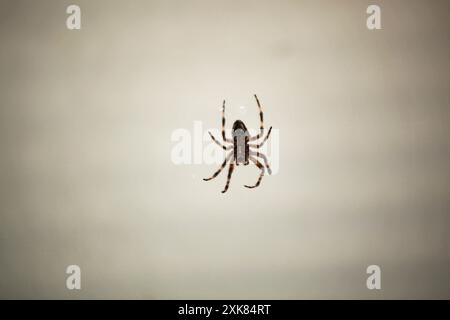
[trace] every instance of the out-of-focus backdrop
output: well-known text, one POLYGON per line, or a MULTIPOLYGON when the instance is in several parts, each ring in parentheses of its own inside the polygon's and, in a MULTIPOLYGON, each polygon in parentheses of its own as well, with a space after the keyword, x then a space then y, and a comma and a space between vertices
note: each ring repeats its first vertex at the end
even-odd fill
POLYGON ((81 7, 81 30, 66 29, 66 9, 73 1, 0 1, 0 298, 26 298, 153 298, 157 299, 240 298, 270 299, 329 298, 450 298, 450 38, 449 1, 245 1, 75 1, 81 7), (258 170, 254 167, 237 167, 227 194, 221 194, 227 172, 207 183, 201 180, 213 173, 217 165, 176 165, 171 161, 172 133, 180 127, 192 131, 195 120, 202 121, 204 128, 219 128, 221 100, 227 99, 227 124, 240 117, 249 127, 258 128, 258 114, 252 95, 257 92, 264 108, 266 125, 279 129, 279 172, 264 178, 259 188, 251 190, 242 187, 257 180, 258 170), (78 264, 82 271, 82 290, 66 290, 66 266, 78 264), (381 290, 366 289, 366 267, 373 264, 381 266, 381 290), (382 30, 367 30, 367 8, 371 3, 380 5, 382 30))

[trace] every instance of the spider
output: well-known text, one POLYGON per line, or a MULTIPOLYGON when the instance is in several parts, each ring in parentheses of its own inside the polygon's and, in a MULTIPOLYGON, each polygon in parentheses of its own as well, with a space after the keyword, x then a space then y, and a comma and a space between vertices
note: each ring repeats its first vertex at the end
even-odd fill
POLYGON ((264 133, 263 114, 261 106, 256 94, 254 95, 259 109, 260 123, 260 133, 252 137, 249 133, 243 121, 239 120, 235 121, 232 128, 232 139, 227 138, 225 134, 225 100, 223 101, 222 112, 222 137, 225 143, 231 143, 231 145, 225 145, 220 142, 209 132, 208 132, 214 142, 226 151, 233 150, 226 157, 219 169, 209 178, 204 178, 203 181, 208 181, 217 177, 227 164, 227 162, 230 162, 228 172, 227 181, 224 189, 221 193, 225 193, 228 189, 231 177, 236 163, 238 167, 241 163, 245 166, 252 162, 261 170, 259 177, 255 185, 251 186, 245 185, 245 187, 250 188, 258 187, 265 173, 265 168, 266 167, 269 174, 272 173, 266 156, 257 150, 264 145, 264 144, 269 137, 272 129, 272 126, 263 140, 259 143, 253 144, 249 144, 249 141, 255 141, 263 137, 264 133), (264 162, 265 166, 260 163, 257 158, 261 158, 264 162))

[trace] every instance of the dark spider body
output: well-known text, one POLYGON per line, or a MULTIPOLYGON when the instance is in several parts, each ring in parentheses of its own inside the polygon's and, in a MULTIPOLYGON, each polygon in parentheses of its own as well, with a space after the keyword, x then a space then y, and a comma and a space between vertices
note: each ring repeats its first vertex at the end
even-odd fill
POLYGON ((224 169, 228 162, 230 162, 228 173, 227 182, 222 193, 226 192, 228 189, 230 181, 235 165, 243 164, 245 166, 251 162, 255 164, 261 171, 260 175, 255 185, 252 186, 244 185, 248 188, 254 188, 259 186, 266 168, 269 174, 271 174, 271 170, 265 155, 259 152, 259 148, 262 147, 265 142, 269 137, 272 129, 272 126, 263 140, 256 144, 250 144, 249 141, 256 141, 264 136, 263 113, 260 103, 256 95, 254 95, 259 109, 260 123, 260 133, 252 137, 246 127, 243 121, 237 120, 233 123, 232 132, 232 139, 227 138, 225 134, 225 101, 223 101, 222 114, 222 137, 225 143, 229 143, 229 145, 225 145, 220 142, 209 132, 211 137, 214 142, 226 151, 233 150, 226 157, 220 168, 209 178, 202 179, 208 181, 218 176, 220 172, 224 169), (263 166, 257 158, 261 158, 264 162, 265 166, 263 166))

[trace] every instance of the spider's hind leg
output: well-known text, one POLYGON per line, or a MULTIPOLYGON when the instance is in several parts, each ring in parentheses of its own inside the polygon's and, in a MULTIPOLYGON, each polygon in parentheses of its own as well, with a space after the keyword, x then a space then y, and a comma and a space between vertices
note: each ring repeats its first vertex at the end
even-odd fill
POLYGON ((272 171, 268 163, 267 157, 263 154, 258 151, 254 152, 255 151, 250 151, 250 155, 253 155, 262 159, 263 159, 265 166, 270 176, 272 173, 272 171))
POLYGON ((260 175, 255 185, 251 186, 245 185, 245 187, 250 188, 254 188, 259 186, 262 179, 264 175, 265 171, 264 167, 259 161, 252 157, 249 157, 249 158, 261 171, 260 175))
POLYGON ((225 193, 228 189, 232 174, 234 170, 234 165, 233 161, 232 161, 229 166, 228 174, 227 179, 227 180, 224 190, 223 189, 222 193, 225 193))
POLYGON ((219 169, 209 178, 205 178, 202 180, 207 181, 208 181, 218 176, 222 170, 223 170, 227 163, 231 158, 233 154, 234 153, 230 153, 226 158, 219 169))

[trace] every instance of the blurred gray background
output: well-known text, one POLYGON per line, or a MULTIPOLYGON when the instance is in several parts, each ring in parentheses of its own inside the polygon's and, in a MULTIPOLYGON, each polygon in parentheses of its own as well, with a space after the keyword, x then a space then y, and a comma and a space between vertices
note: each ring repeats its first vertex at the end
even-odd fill
POLYGON ((0 298, 50 299, 109 298, 142 299, 252 298, 275 299, 325 298, 380 299, 450 298, 450 74, 450 1, 132 1, 0 1, 0 298), (216 165, 174 165, 171 160, 171 133, 178 128, 192 129, 193 121, 202 120, 205 128, 220 127, 220 101, 227 99, 228 126, 238 117, 251 127, 258 128, 258 115, 252 94, 258 93, 265 112, 266 125, 280 129, 280 168, 278 174, 264 178, 260 187, 251 191, 241 186, 257 181, 257 167, 237 167, 227 194, 221 194, 227 173, 208 183, 201 180, 214 172, 216 165), (66 266, 77 263, 82 269, 82 291, 66 290, 66 266), (72 32, 66 28, 66 7, 75 2, 82 10, 82 30, 72 32), (366 7, 373 3, 381 5, 382 30, 371 31, 366 28, 366 7), (382 268, 382 291, 366 289, 366 268, 373 263, 382 268), (238 107, 249 106, 243 114, 238 107))

